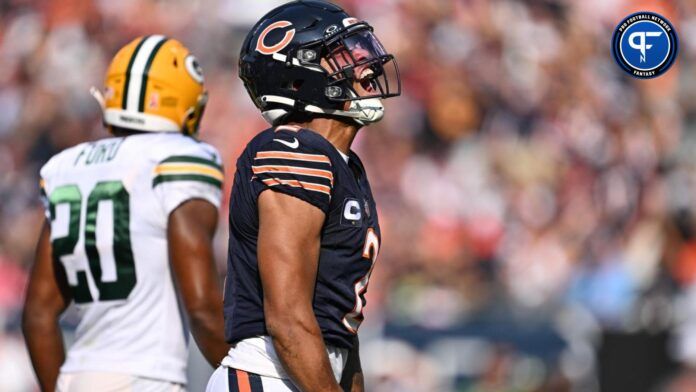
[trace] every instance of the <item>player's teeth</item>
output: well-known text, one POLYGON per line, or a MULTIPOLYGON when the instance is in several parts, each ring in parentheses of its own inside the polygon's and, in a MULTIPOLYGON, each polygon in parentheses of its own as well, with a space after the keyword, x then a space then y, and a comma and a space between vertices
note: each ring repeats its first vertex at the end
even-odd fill
POLYGON ((360 78, 363 79, 364 79, 374 74, 374 72, 372 69, 368 68, 366 68, 366 69, 362 71, 360 78))

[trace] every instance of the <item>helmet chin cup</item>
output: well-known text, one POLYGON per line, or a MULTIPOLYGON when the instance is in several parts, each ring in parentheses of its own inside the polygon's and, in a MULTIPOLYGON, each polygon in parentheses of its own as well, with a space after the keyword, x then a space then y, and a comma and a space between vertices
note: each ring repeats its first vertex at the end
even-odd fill
POLYGON ((347 112, 358 114, 356 117, 351 116, 354 120, 356 122, 361 125, 365 125, 378 122, 384 117, 384 107, 380 98, 365 98, 367 99, 362 99, 350 101, 350 105, 347 112))

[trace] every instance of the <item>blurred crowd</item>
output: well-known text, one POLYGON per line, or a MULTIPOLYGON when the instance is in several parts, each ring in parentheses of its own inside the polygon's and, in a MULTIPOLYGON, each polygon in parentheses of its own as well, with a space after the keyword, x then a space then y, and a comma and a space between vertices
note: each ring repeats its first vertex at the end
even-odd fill
MULTIPOLYGON (((403 96, 386 101, 386 119, 360 133, 354 147, 366 165, 378 205, 384 239, 367 296, 366 320, 360 332, 363 363, 369 391, 696 391, 696 271, 696 1, 560 0, 346 0, 338 3, 372 24, 385 47, 396 56, 403 80, 403 96), (625 16, 640 9, 658 12, 674 23, 681 42, 678 61, 668 73, 654 80, 635 80, 621 71, 611 57, 609 45, 614 26, 625 16)), ((201 138, 222 150, 228 179, 232 179, 235 160, 249 139, 266 126, 237 77, 236 62, 241 41, 257 18, 283 1, 266 0, 4 0, 0 6, 0 391, 30 391, 36 388, 19 327, 23 292, 44 213, 38 197, 38 169, 53 154, 76 143, 108 136, 101 125, 99 108, 87 91, 99 85, 112 54, 139 34, 163 33, 182 40, 200 59, 211 99, 202 124, 201 138)), ((220 272, 225 270, 227 229, 223 220, 217 237, 220 272)), ((66 332, 75 326, 67 319, 66 332)))

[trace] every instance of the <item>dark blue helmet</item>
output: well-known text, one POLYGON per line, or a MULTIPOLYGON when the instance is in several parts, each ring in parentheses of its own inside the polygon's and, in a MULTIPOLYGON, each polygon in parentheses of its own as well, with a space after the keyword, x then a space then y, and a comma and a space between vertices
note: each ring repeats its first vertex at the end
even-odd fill
POLYGON ((350 16, 341 8, 328 2, 299 0, 282 5, 269 12, 251 29, 242 46, 239 64, 239 75, 256 106, 260 109, 265 119, 273 125, 284 123, 293 115, 335 117, 351 120, 361 125, 378 121, 382 118, 384 110, 381 99, 400 95, 401 85, 397 64, 393 56, 387 52, 373 33, 373 28, 367 23, 350 16))

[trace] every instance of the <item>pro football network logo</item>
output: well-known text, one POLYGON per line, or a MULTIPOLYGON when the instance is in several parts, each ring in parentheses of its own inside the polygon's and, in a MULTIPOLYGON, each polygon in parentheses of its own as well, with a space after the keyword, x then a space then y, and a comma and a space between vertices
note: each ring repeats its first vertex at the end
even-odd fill
POLYGON ((659 76, 668 70, 674 62, 678 52, 678 41, 676 31, 670 22, 660 15, 652 12, 639 12, 630 15, 623 19, 615 29, 612 39, 612 55, 621 68, 631 75, 637 78, 647 79, 659 76))

